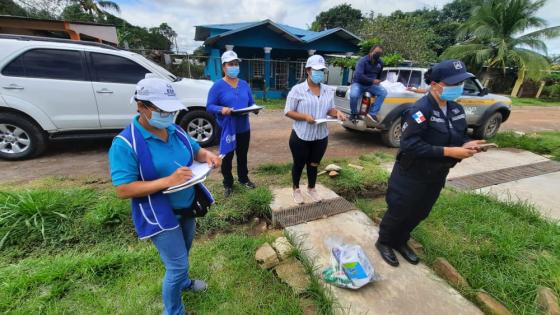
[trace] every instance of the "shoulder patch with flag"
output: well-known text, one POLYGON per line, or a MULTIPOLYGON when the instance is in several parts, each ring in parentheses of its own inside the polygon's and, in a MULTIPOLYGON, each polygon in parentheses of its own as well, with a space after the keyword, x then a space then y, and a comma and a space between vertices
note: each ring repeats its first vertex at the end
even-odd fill
POLYGON ((421 111, 418 111, 412 115, 412 118, 419 124, 420 124, 427 120, 421 111))

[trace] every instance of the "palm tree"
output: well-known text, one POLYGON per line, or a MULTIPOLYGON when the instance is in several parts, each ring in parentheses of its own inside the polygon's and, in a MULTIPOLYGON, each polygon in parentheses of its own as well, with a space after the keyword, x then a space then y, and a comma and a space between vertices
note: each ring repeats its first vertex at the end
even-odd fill
POLYGON ((72 0, 72 2, 77 3, 83 11, 91 15, 95 16, 99 18, 103 18, 107 13, 106 9, 112 10, 120 14, 120 8, 118 4, 112 1, 98 0, 72 0))
POLYGON ((482 0, 473 10, 471 16, 459 29, 458 38, 470 38, 462 43, 450 47, 442 54, 442 58, 458 58, 463 60, 468 64, 501 69, 505 72, 508 67, 517 68, 517 80, 512 91, 512 96, 516 96, 525 78, 536 80, 540 79, 551 66, 547 58, 547 47, 543 40, 558 37, 560 33, 560 26, 548 27, 545 20, 536 16, 537 11, 544 6, 547 0, 482 0), (535 30, 524 34, 527 30, 535 30))

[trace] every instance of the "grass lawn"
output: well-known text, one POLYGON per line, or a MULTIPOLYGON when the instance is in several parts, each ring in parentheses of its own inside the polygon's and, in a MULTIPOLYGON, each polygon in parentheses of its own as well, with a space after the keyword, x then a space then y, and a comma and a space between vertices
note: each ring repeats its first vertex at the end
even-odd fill
POLYGON ((286 99, 285 98, 279 99, 267 99, 265 102, 262 98, 258 98, 254 96, 254 99, 257 105, 264 106, 266 110, 267 109, 284 109, 286 101, 286 99))
POLYGON ((560 161, 560 132, 554 131, 549 132, 540 132, 522 135, 517 135, 512 132, 507 132, 499 133, 493 138, 488 141, 495 142, 501 147, 509 147, 527 150, 538 154, 551 155, 552 159, 560 161))
POLYGON ((560 100, 539 99, 535 98, 521 98, 508 96, 512 101, 512 105, 515 106, 560 106, 560 100))
MULTIPOLYGON (((49 178, 33 182, 23 187, 0 186, 0 237, 2 241, 0 260, 0 313, 21 314, 59 314, 63 313, 96 314, 161 314, 161 284, 164 268, 154 247, 149 241, 138 241, 132 227, 128 202, 116 198, 110 184, 103 180, 56 178, 49 178)), ((248 221, 254 215, 261 215, 265 204, 267 208, 271 197, 269 189, 260 188, 238 194, 226 202, 222 202, 212 210, 212 214, 200 220, 198 232, 203 235, 195 240, 191 257, 191 276, 208 281, 210 290, 202 294, 185 293, 184 300, 187 310, 202 314, 302 314, 300 298, 294 295, 290 288, 278 280, 271 271, 261 270, 254 259, 256 249, 265 242, 272 242, 279 232, 251 236, 236 224, 248 221)), ((309 288, 307 295, 322 303, 325 310, 329 310, 328 298, 316 285, 309 288)))
MULTIPOLYGON (((152 314, 161 312, 161 281, 163 267, 153 246, 148 242, 136 240, 130 220, 128 203, 116 198, 107 180, 92 178, 46 178, 22 186, 0 185, 0 236, 3 240, 0 258, 0 313, 26 314, 35 313, 93 313, 152 314)), ((534 300, 538 285, 549 286, 560 296, 560 226, 541 219, 531 206, 515 203, 503 203, 489 197, 445 190, 430 216, 413 234, 425 247, 425 260, 429 265, 438 255, 447 258, 469 282, 474 290, 484 290, 502 302, 515 314, 538 314, 534 300)), ((213 178, 208 185, 216 193, 217 203, 208 216, 200 220, 191 258, 191 275, 208 281, 211 290, 202 294, 184 294, 185 307, 197 314, 302 314, 300 299, 270 272, 261 270, 254 260, 254 253, 261 244, 272 241, 278 231, 252 236, 241 225, 255 216, 268 217, 271 187, 290 185, 290 164, 267 164, 253 171, 253 178, 260 188, 248 191, 236 185, 234 198, 223 200, 219 180, 213 178)), ((372 216, 383 216, 386 206, 382 197, 370 198, 383 193, 388 173, 380 166, 393 157, 383 154, 369 154, 353 160, 339 159, 325 161, 324 165, 334 162, 343 167, 341 175, 334 180, 324 175, 319 177, 319 181, 354 202, 362 210, 372 216), (347 166, 349 162, 365 167, 362 171, 347 166)), ((333 303, 315 277, 306 295, 318 305, 321 314, 332 314, 333 303)), ((473 299, 474 291, 463 291, 464 296, 473 299)), ((306 262, 307 271, 313 270, 311 262, 306 262)))

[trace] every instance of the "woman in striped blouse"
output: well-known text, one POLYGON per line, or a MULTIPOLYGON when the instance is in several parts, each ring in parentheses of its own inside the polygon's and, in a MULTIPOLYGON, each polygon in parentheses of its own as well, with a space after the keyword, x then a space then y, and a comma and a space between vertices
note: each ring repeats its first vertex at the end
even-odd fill
POLYGON ((329 116, 336 117, 340 120, 346 120, 346 115, 334 108, 334 90, 322 83, 326 67, 324 58, 319 55, 313 55, 306 61, 306 70, 307 80, 294 86, 288 94, 284 112, 286 116, 294 120, 293 129, 290 137, 289 144, 293 159, 292 176, 294 201, 301 205, 304 201, 303 196, 299 187, 299 183, 304 167, 307 167, 308 186, 307 193, 312 200, 316 202, 322 201, 315 188, 318 167, 327 147, 328 141, 328 131, 326 123, 316 124, 315 120, 325 118, 329 116))

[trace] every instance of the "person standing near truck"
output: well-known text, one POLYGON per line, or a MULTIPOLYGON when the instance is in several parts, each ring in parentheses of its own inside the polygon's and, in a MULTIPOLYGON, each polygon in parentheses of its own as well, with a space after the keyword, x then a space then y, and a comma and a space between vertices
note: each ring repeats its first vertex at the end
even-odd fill
POLYGON ((383 51, 383 47, 380 45, 375 45, 370 50, 369 54, 359 59, 354 72, 353 77, 350 94, 351 120, 354 121, 358 119, 358 101, 364 92, 370 92, 375 98, 375 102, 370 108, 366 116, 367 118, 375 123, 379 123, 377 116, 387 94, 386 89, 380 85, 381 81, 381 74, 383 70, 383 62, 381 58, 383 51))
POLYGON ((399 262, 393 250, 397 250, 408 262, 416 265, 420 259, 407 244, 412 231, 430 212, 445 184, 450 169, 463 159, 468 158, 481 151, 480 146, 485 140, 470 140, 467 136, 467 124, 464 108, 455 101, 463 94, 464 81, 475 76, 467 71, 464 62, 457 60, 447 60, 433 66, 426 78, 426 83, 430 85, 430 92, 421 98, 403 114, 402 134, 400 144, 400 149, 389 180, 386 198, 388 209, 380 223, 379 238, 375 245, 386 262, 393 266, 398 266, 399 262))

